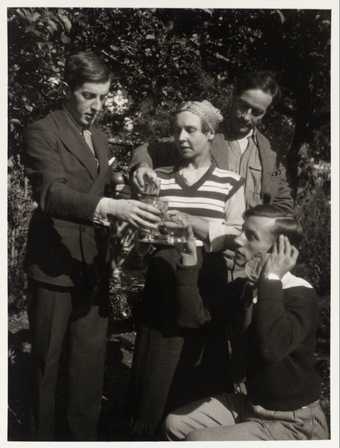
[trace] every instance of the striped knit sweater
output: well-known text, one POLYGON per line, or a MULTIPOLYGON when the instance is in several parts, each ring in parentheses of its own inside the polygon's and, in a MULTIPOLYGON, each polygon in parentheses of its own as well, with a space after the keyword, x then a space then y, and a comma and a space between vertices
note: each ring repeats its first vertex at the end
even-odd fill
POLYGON ((160 197, 168 203, 168 210, 177 210, 188 214, 206 219, 211 223, 214 222, 228 221, 227 205, 230 200, 243 184, 243 179, 236 173, 218 168, 212 163, 208 169, 201 178, 191 185, 187 185, 185 181, 176 168, 172 167, 160 168, 156 170, 160 183, 160 197))

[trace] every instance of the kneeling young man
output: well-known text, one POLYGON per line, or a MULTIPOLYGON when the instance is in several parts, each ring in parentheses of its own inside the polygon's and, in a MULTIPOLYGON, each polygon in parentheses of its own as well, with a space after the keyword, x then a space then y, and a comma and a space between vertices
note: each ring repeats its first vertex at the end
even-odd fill
MULTIPOLYGON (((320 379, 314 368, 314 354, 318 321, 317 296, 312 286, 304 279, 294 276, 290 271, 294 268, 298 255, 296 245, 300 238, 301 229, 295 218, 270 205, 260 205, 246 211, 243 232, 237 239, 236 261, 240 265, 246 265, 255 258, 260 260, 257 268, 252 269, 251 279, 239 279, 225 289, 224 302, 235 300, 235 311, 244 317, 243 329, 247 342, 247 350, 242 354, 246 361, 247 394, 225 394, 209 397, 179 409, 168 416, 165 422, 165 432, 167 440, 207 441, 230 440, 296 440, 325 439, 329 438, 326 419, 319 403, 320 379)), ((178 273, 177 283, 178 317, 182 324, 188 326, 200 325, 207 320, 207 314, 197 288, 196 257, 195 248, 189 238, 186 253, 182 252, 182 266, 178 273)))

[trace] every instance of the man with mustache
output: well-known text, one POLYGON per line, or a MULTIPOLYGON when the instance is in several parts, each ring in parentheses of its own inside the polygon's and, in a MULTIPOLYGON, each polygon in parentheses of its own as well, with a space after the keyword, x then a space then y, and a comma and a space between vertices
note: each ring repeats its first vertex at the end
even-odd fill
POLYGON ((108 255, 109 235, 106 227, 94 223, 105 224, 110 217, 126 221, 135 226, 155 227, 155 223, 159 222, 158 211, 153 207, 134 200, 116 200, 105 196, 105 189, 111 178, 110 155, 106 135, 93 125, 103 107, 106 97, 109 92, 112 76, 109 69, 99 56, 90 51, 83 51, 70 56, 66 62, 64 81, 69 89, 62 107, 51 112, 44 118, 28 126, 25 137, 25 172, 31 182, 34 199, 37 205, 31 220, 28 238, 26 264, 29 281, 29 316, 32 335, 34 429, 33 440, 55 440, 57 436, 55 426, 56 390, 61 358, 65 344, 67 357, 67 408, 65 412, 70 440, 96 440, 97 423, 101 405, 107 326, 108 322, 107 311, 108 255))
MULTIPOLYGON (((239 393, 213 395, 192 403, 172 412, 165 421, 165 434, 168 440, 179 441, 303 440, 325 439, 329 437, 326 419, 319 402, 320 392, 320 379, 315 369, 314 356, 319 315, 316 292, 308 282, 290 272, 295 267, 298 256, 297 246, 303 231, 294 217, 271 205, 259 205, 246 211, 243 232, 234 240, 237 246, 235 260, 238 265, 244 266, 249 275, 247 280, 239 278, 228 284, 220 292, 220 319, 239 320, 239 330, 246 343, 240 355, 245 359, 246 369, 247 394, 239 393), (255 257, 257 261, 251 270, 246 268, 255 257), (230 312, 233 304, 234 313, 230 312)), ((197 255, 191 230, 191 238, 181 254, 181 268, 177 272, 177 321, 182 327, 198 328, 210 321, 209 311, 204 305, 197 286, 197 255)))

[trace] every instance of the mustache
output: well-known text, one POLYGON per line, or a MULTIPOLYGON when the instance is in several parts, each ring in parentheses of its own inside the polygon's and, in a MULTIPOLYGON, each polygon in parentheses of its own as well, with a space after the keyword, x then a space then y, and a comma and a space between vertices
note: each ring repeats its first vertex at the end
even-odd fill
POLYGON ((254 127, 253 122, 245 119, 241 117, 238 119, 239 123, 253 127, 254 127))

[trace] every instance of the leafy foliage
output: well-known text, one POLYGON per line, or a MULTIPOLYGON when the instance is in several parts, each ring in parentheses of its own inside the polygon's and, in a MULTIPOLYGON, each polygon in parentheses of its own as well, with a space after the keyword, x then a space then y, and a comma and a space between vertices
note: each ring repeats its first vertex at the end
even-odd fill
POLYGON ((25 280, 23 270, 27 230, 29 221, 33 207, 31 196, 31 192, 27 180, 24 176, 23 168, 19 160, 11 159, 9 164, 8 187, 8 275, 9 297, 9 305, 14 307, 19 308, 24 304, 25 300, 24 289, 25 291, 25 280))
POLYGON ((330 203, 322 187, 318 186, 313 190, 308 192, 297 208, 299 214, 303 223, 304 233, 300 251, 304 266, 304 275, 316 289, 320 295, 327 295, 330 291, 330 242, 331 224, 330 207, 330 203))
MULTIPOLYGON (((314 141, 313 132, 329 122, 329 66, 330 12, 326 10, 242 10, 204 9, 182 10, 171 9, 56 8, 10 8, 8 16, 9 38, 9 107, 11 119, 20 120, 11 124, 22 127, 30 117, 43 113, 51 102, 61 98, 63 92, 62 75, 65 57, 73 51, 90 48, 102 54, 118 76, 121 84, 129 95, 129 107, 125 114, 132 118, 136 125, 135 139, 145 139, 149 133, 168 134, 168 128, 159 123, 181 100, 191 98, 203 99, 207 97, 227 112, 230 93, 234 78, 248 68, 265 68, 274 70, 280 79, 284 94, 280 109, 299 144, 314 141)), ((112 133, 121 132, 122 117, 110 117, 107 122, 112 133)), ((288 154, 291 144, 290 138, 281 151, 288 154)), ((327 148, 324 144, 322 157, 328 161, 327 148)), ((325 126, 322 131, 325 136, 330 132, 325 126)))

